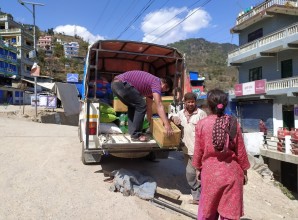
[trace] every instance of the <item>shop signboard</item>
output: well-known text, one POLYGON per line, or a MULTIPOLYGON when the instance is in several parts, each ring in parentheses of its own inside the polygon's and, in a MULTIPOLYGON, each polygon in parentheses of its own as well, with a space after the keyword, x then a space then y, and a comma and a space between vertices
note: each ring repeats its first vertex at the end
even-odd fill
POLYGON ((47 99, 47 108, 57 108, 57 97, 55 96, 48 96, 47 99))
POLYGON ((254 81, 241 84, 236 84, 234 87, 235 92, 235 96, 253 95, 258 94, 265 94, 266 92, 266 80, 258 80, 254 81))

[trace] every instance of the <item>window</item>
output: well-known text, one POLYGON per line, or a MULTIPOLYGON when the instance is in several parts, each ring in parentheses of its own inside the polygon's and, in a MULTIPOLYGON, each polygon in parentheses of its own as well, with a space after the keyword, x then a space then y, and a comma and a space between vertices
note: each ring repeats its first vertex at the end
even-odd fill
POLYGON ((262 37, 263 37, 263 29, 261 28, 249 34, 248 35, 248 42, 250 42, 262 37))
POLYGON ((285 78, 292 77, 293 75, 293 64, 292 59, 287 60, 281 61, 281 78, 285 78))
POLYGON ((249 71, 249 82, 262 79, 262 67, 259 67, 251 69, 249 71))

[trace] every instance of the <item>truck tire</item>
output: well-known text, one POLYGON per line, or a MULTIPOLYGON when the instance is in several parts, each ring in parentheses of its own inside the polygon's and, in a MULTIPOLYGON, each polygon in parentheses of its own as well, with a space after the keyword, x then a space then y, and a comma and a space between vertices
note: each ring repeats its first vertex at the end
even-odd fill
POLYGON ((169 155, 169 152, 171 151, 159 151, 155 152, 155 155, 156 159, 167 159, 169 155))
POLYGON ((154 161, 157 159, 167 159, 169 155, 169 151, 156 151, 154 152, 150 152, 149 155, 148 155, 145 157, 147 160, 154 161))
POLYGON ((82 149, 81 160, 84 165, 100 164, 102 160, 102 155, 98 154, 86 154, 84 150, 85 149, 84 146, 84 142, 82 142, 82 149))

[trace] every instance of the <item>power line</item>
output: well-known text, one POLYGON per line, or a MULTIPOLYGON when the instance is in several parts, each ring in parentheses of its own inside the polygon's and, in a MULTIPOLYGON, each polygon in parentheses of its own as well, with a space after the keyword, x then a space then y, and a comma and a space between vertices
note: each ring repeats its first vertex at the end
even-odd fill
POLYGON ((92 32, 93 32, 95 28, 98 24, 101 19, 101 18, 103 15, 110 2, 110 0, 107 0, 107 1, 104 7, 103 6, 103 10, 102 10, 100 14, 99 12, 99 16, 94 26, 91 31, 92 32))
MULTIPOLYGON (((173 17, 166 21, 162 24, 150 32, 146 34, 150 34, 154 32, 158 29, 174 19, 178 16, 182 14, 184 11, 182 11, 177 14, 173 16, 173 17)), ((192 7, 201 1, 202 0, 199 0, 195 2, 189 6, 187 6, 187 8, 191 8, 192 7)))
POLYGON ((122 21, 123 23, 124 16, 125 18, 127 14, 128 15, 130 11, 132 11, 135 6, 136 6, 139 1, 137 0, 133 0, 127 9, 123 14, 112 27, 107 35, 109 36, 111 34, 111 30, 112 31, 116 28, 114 27, 119 27, 119 25, 122 21))
MULTIPOLYGON (((101 30, 105 30, 106 24, 107 26, 108 21, 110 21, 109 17, 107 16, 106 15, 106 21, 102 23, 104 24, 100 27, 101 30)), ((116 5, 113 9, 113 11, 117 12, 117 11, 120 6, 120 4, 116 4, 116 5)))
POLYGON ((202 4, 202 6, 201 6, 195 10, 190 14, 183 19, 179 22, 173 26, 166 30, 160 35, 158 36, 160 37, 157 37, 153 40, 155 41, 159 39, 169 32, 170 31, 177 27, 180 24, 190 17, 199 10, 201 9, 201 7, 206 5, 207 4, 211 1, 213 0, 208 0, 202 4))
POLYGON ((128 29, 129 28, 131 27, 134 22, 136 22, 139 17, 151 6, 154 1, 155 0, 149 0, 148 2, 142 9, 136 17, 135 15, 135 17, 122 32, 118 35, 116 39, 119 39, 128 29))
MULTIPOLYGON (((162 5, 159 7, 162 8, 171 0, 166 0, 166 2, 162 5)), ((132 31, 132 35, 131 33, 128 37, 129 40, 136 32, 136 29, 133 33, 132 31)), ((146 23, 146 22, 145 21, 145 23, 146 23)))

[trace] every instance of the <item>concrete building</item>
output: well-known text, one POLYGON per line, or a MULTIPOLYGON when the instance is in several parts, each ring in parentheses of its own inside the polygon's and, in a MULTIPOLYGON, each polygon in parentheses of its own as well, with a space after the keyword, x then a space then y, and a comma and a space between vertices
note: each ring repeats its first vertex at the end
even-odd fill
POLYGON ((21 99, 23 95, 23 91, 19 89, 15 88, 12 87, 12 82, 18 75, 17 47, 12 46, 7 42, 3 41, 0 36, 0 103, 21 104, 21 99))
POLYGON ((17 52, 17 57, 19 64, 19 77, 26 76, 30 76, 30 71, 34 61, 30 57, 30 52, 34 50, 34 46, 33 27, 29 25, 24 25, 14 21, 13 17, 9 14, 0 12, 0 35, 4 41, 17 48, 18 54, 17 52))
POLYGON ((46 55, 52 55, 53 52, 52 37, 53 36, 47 35, 43 36, 40 36, 37 42, 37 48, 40 49, 44 50, 46 55))
MULTIPOLYGON (((235 85, 235 91, 232 98, 236 112, 244 132, 259 132, 258 122, 261 118, 265 120, 266 126, 268 127, 270 136, 277 137, 280 129, 285 127, 289 129, 293 129, 298 128, 298 29, 298 7, 297 0, 267 0, 240 13, 236 20, 236 24, 231 30, 232 33, 239 34, 239 48, 229 53, 228 58, 228 65, 233 66, 237 66, 239 73, 239 84, 235 85)), ((298 192, 298 187, 297 183, 298 175, 298 155, 294 155, 289 151, 285 152, 285 139, 279 140, 283 147, 278 152, 275 141, 275 148, 270 149, 266 148, 261 149, 260 153, 265 159, 277 179, 292 191, 298 192)))
POLYGON ((76 56, 77 58, 79 51, 79 43, 77 42, 71 42, 67 43, 64 43, 64 50, 65 56, 66 58, 70 58, 74 56, 76 56))

